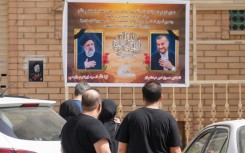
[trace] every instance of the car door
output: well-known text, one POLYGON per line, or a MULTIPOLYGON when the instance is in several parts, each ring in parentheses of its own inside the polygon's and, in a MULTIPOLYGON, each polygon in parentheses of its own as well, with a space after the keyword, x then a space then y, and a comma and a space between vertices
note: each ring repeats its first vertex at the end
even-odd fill
POLYGON ((213 128, 209 128, 203 131, 196 136, 193 141, 191 141, 189 145, 188 144, 185 150, 184 148, 184 153, 222 153, 226 153, 228 144, 228 140, 229 130, 227 127, 211 127, 213 128))

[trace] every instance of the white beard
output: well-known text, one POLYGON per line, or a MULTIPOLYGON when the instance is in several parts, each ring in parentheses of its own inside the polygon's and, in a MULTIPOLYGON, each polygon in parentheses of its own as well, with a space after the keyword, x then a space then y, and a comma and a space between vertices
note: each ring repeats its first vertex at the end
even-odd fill
POLYGON ((85 53, 87 57, 92 57, 94 55, 95 51, 95 49, 92 51, 85 50, 85 53))

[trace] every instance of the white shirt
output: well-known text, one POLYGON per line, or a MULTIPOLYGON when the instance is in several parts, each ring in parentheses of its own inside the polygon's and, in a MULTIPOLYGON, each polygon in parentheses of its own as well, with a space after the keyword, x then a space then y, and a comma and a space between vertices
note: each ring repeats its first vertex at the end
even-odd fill
MULTIPOLYGON (((161 59, 166 60, 164 61, 169 61, 168 54, 168 52, 167 52, 164 54, 160 53, 161 57, 161 59)), ((171 71, 175 71, 176 70, 174 66, 173 67, 171 70, 171 71)), ((167 70, 169 69, 164 67, 163 70, 167 70)))

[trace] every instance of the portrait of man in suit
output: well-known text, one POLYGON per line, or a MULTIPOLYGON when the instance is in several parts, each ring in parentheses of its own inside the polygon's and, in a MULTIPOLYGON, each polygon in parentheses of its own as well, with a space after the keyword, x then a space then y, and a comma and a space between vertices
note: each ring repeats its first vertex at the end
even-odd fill
MULTIPOLYGON (((170 46, 170 41, 168 35, 168 34, 156 34, 152 37, 151 58, 151 70, 157 70, 172 71, 176 71, 175 62, 175 53, 174 46, 170 46)), ((173 40, 172 42, 174 42, 173 40)))

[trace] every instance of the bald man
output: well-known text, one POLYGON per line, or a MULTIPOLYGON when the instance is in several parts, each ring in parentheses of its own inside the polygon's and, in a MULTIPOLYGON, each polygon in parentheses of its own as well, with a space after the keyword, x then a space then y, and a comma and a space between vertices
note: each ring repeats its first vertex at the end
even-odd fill
POLYGON ((83 152, 92 153, 111 153, 109 146, 110 136, 109 134, 102 123, 97 119, 100 113, 102 108, 101 101, 101 97, 98 91, 94 89, 87 89, 82 96, 82 113, 79 115, 69 120, 64 126, 62 130, 61 136, 61 140, 62 148, 64 153, 79 153, 83 152))

